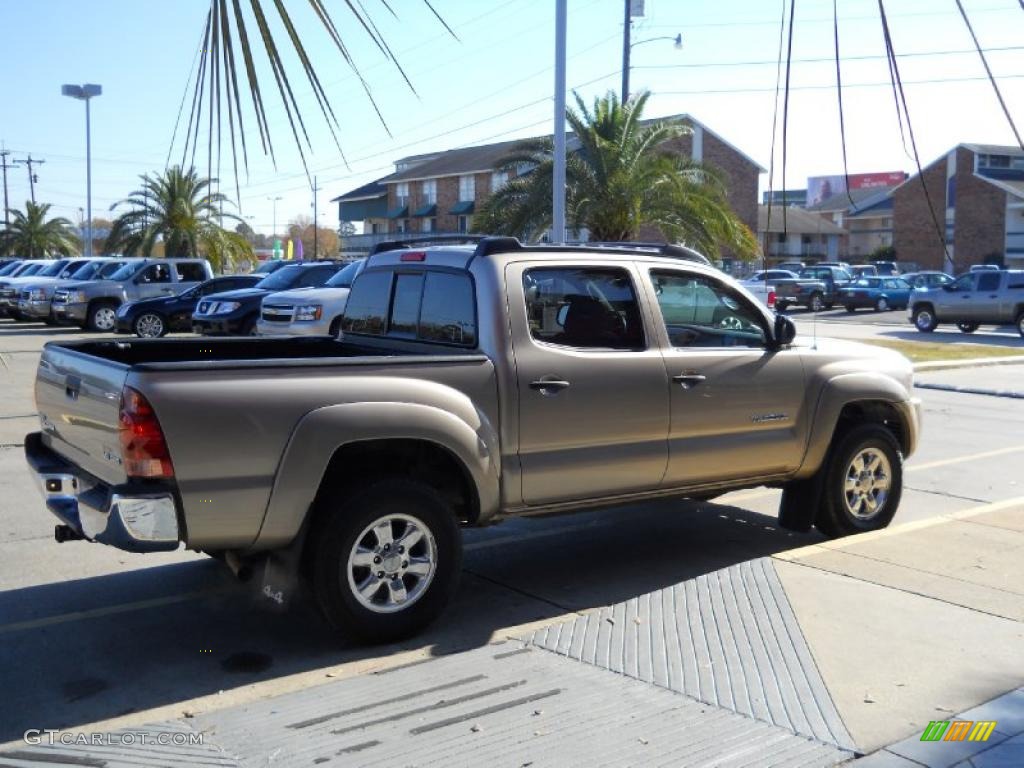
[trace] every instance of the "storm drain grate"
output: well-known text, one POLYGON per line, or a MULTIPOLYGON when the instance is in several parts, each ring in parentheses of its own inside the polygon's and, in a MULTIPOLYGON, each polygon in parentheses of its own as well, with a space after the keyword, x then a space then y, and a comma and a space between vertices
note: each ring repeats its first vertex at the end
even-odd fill
POLYGON ((822 679, 770 558, 761 558, 716 571, 597 611, 568 622, 539 629, 530 639, 534 645, 575 660, 640 680, 845 749, 854 749, 852 741, 822 679))

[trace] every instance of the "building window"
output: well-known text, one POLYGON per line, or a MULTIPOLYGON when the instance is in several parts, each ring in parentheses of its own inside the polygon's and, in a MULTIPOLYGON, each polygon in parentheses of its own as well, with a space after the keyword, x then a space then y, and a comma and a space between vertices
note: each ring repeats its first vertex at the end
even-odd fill
POLYGON ((423 181, 422 188, 422 205, 429 205, 436 204, 437 200, 437 187, 436 180, 423 181))
POLYGON ((508 172, 502 171, 496 171, 491 174, 491 193, 493 194, 507 183, 509 177, 508 172))
POLYGON ((436 219, 427 217, 422 219, 422 223, 421 224, 423 232, 427 233, 435 231, 436 227, 436 219))
POLYGON ((998 168, 1007 168, 1011 167, 1011 158, 1007 155, 979 154, 979 167, 998 168))
POLYGON ((472 175, 464 175, 459 177, 459 202, 475 201, 475 177, 472 175))
POLYGON ((882 220, 882 227, 886 229, 891 229, 893 225, 893 218, 886 218, 882 220))
POLYGON ((779 243, 785 243, 787 239, 787 235, 784 233, 777 233, 776 236, 776 241, 779 243))
POLYGON ((471 217, 463 215, 458 217, 457 222, 457 231, 460 233, 466 233, 470 231, 471 221, 471 217))
POLYGON ((404 182, 396 184, 396 202, 398 207, 404 207, 408 205, 409 201, 409 186, 407 182, 404 182))

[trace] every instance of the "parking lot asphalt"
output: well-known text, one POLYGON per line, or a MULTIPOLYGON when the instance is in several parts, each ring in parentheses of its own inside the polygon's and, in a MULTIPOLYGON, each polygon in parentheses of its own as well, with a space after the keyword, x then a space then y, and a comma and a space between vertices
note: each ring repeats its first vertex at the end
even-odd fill
MULTIPOLYGON (((376 648, 342 648, 314 611, 301 600, 284 613, 276 613, 218 564, 199 554, 181 551, 156 555, 133 555, 81 542, 55 544, 49 519, 20 455, 23 435, 35 427, 31 387, 39 349, 46 340, 83 336, 37 326, 17 326, 0 319, 0 489, 0 687, 0 743, 18 741, 26 728, 61 728, 145 722, 242 703, 409 660, 481 647, 495 640, 520 636, 528 630, 736 564, 821 542, 817 533, 795 534, 775 527, 779 491, 759 488, 730 494, 710 503, 668 502, 566 516, 516 520, 491 528, 466 532, 465 572, 456 602, 436 626, 408 643, 376 648)), ((1024 454, 1024 401, 949 392, 921 391, 926 410, 920 451, 908 462, 904 498, 896 523, 923 520, 974 508, 983 503, 1024 499, 1024 479, 1016 470, 1024 454)), ((859 323, 835 320, 826 327, 854 334, 859 323)))

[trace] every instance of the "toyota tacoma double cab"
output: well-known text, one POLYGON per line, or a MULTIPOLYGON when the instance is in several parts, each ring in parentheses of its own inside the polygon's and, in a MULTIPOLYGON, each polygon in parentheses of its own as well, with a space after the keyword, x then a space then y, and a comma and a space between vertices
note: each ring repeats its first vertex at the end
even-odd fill
POLYGON ((849 342, 796 343, 793 321, 774 314, 698 255, 679 247, 522 245, 513 238, 483 238, 466 245, 398 244, 371 255, 351 288, 339 337, 53 341, 42 352, 35 387, 41 430, 26 436, 25 451, 62 540, 85 539, 132 551, 174 550, 182 545, 220 557, 277 599, 281 584, 307 583, 327 618, 346 636, 375 643, 407 636, 437 617, 456 589, 461 563, 460 527, 488 525, 518 515, 583 510, 663 498, 707 499, 732 490, 766 485, 783 489, 779 520, 784 527, 841 536, 888 526, 901 500, 903 460, 916 449, 920 417, 909 361, 895 352, 849 342))

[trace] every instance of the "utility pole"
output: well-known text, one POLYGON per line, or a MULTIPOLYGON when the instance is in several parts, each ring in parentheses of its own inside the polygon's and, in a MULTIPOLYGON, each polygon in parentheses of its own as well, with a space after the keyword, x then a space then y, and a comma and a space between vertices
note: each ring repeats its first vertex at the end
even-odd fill
POLYGON ((624 0, 624 22, 623 43, 621 100, 622 104, 626 103, 629 97, 630 59, 631 44, 630 40, 631 34, 631 0, 624 0))
POLYGON ((13 163, 16 164, 20 163, 26 165, 30 184, 30 194, 32 203, 35 204, 36 200, 34 192, 34 184, 38 181, 38 177, 33 171, 32 165, 40 165, 46 162, 43 160, 33 159, 30 153, 26 160, 14 160, 13 163))
POLYGON ((554 120, 554 153, 552 218, 553 224, 552 239, 554 243, 565 243, 566 148, 565 128, 566 116, 566 48, 567 26, 567 0, 557 0, 556 13, 554 120))
POLYGON ((313 196, 313 225, 314 229, 313 238, 313 258, 315 261, 318 257, 317 255, 318 249, 318 217, 317 194, 320 188, 317 185, 317 177, 314 175, 313 196))
POLYGON ((7 156, 11 154, 9 150, 4 149, 0 151, 0 167, 2 167, 4 194, 4 221, 5 227, 9 227, 9 210, 7 172, 8 167, 13 167, 13 163, 8 165, 7 156))

